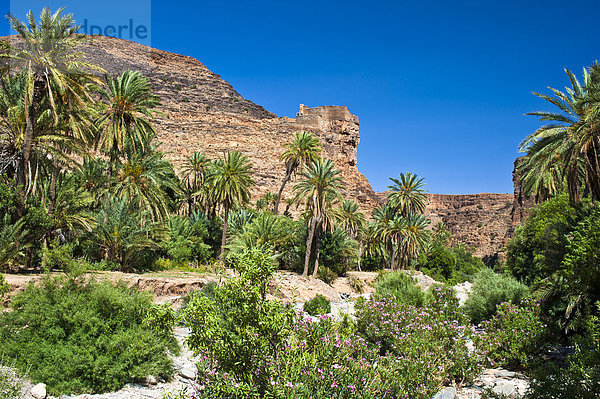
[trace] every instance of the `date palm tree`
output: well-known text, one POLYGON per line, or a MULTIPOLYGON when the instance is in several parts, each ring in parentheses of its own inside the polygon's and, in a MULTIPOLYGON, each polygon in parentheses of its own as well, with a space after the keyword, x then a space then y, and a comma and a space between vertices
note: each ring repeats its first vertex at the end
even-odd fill
POLYGON ((209 185, 213 199, 223 207, 223 220, 224 224, 223 228, 221 244, 221 260, 224 261, 227 235, 227 230, 229 219, 229 213, 234 205, 249 202, 251 191, 255 183, 252 177, 252 164, 248 157, 236 151, 232 152, 227 152, 224 157, 213 161, 208 174, 209 185))
POLYGON ((309 165, 318 160, 321 151, 319 139, 311 133, 302 131, 304 132, 296 132, 291 143, 285 144, 286 150, 281 157, 281 161, 285 162, 286 169, 286 173, 275 202, 273 212, 276 216, 278 213, 278 208, 281 201, 283 191, 286 185, 299 168, 309 165))
POLYGON ((409 172, 405 174, 401 173, 399 179, 389 178, 394 184, 388 186, 389 191, 388 198, 391 206, 403 216, 406 217, 412 212, 422 213, 425 211, 427 203, 426 191, 423 189, 424 185, 423 179, 412 173, 409 172))
POLYGON ((93 101, 89 88, 89 83, 98 81, 90 72, 99 68, 86 62, 81 52, 76 51, 76 47, 85 37, 76 34, 78 28, 71 14, 63 15, 63 8, 52 14, 48 8, 44 8, 37 22, 31 11, 27 15, 27 24, 20 21, 14 16, 9 16, 9 23, 22 41, 21 45, 11 47, 5 56, 16 62, 16 66, 25 71, 27 82, 25 93, 25 127, 22 144, 19 154, 19 166, 17 170, 17 185, 21 187, 20 206, 20 213, 22 213, 26 196, 26 188, 29 184, 28 179, 31 174, 30 160, 34 141, 34 136, 42 102, 46 98, 48 108, 56 122, 58 122, 60 104, 66 97, 74 106, 83 107, 93 101))
POLYGON ((305 209, 309 216, 309 227, 306 248, 303 276, 308 275, 312 244, 316 235, 315 262, 313 276, 317 276, 318 268, 320 242, 319 231, 328 224, 329 218, 328 212, 331 207, 340 197, 339 191, 342 186, 342 179, 339 170, 335 169, 334 164, 331 160, 325 160, 321 158, 307 166, 301 174, 301 178, 294 188, 297 200, 304 203, 305 209))
POLYGON ((103 92, 108 104, 96 122, 100 133, 99 143, 102 150, 108 154, 110 159, 109 175, 112 175, 113 167, 124 155, 146 150, 150 142, 150 138, 156 135, 150 119, 159 112, 154 109, 160 105, 160 97, 151 93, 151 86, 149 80, 138 71, 127 70, 119 76, 104 75, 109 90, 103 92))
MULTIPOLYGON (((388 202, 374 210, 372 215, 374 239, 373 241, 379 241, 384 250, 383 252, 384 258, 389 252, 390 256, 390 267, 394 268, 394 259, 392 259, 395 253, 392 240, 392 236, 389 231, 390 223, 396 216, 396 212, 389 202, 388 202)), ((371 249, 379 247, 375 245, 371 249)))
POLYGON ((401 233, 400 250, 400 268, 403 269, 410 264, 410 262, 418 257, 419 253, 427 247, 430 241, 431 233, 427 228, 431 221, 423 215, 412 212, 404 219, 403 228, 401 233))
POLYGON ((548 122, 523 140, 519 149, 527 154, 519 164, 520 180, 526 195, 535 195, 538 200, 543 200, 555 194, 565 186, 572 201, 579 201, 583 193, 589 193, 593 200, 600 200, 600 65, 597 61, 588 69, 583 70, 583 83, 569 70, 565 69, 571 85, 562 91, 550 87, 552 95, 533 93, 556 107, 555 111, 539 111, 526 114, 539 117, 540 121, 548 122))
POLYGON ((359 236, 361 236, 366 226, 366 219, 364 213, 359 210, 359 206, 354 200, 346 200, 339 207, 334 210, 334 216, 337 225, 347 233, 351 239, 358 241, 358 258, 357 265, 359 270, 361 270, 361 259, 363 252, 363 247, 362 240, 359 240, 359 236))
POLYGON ((138 207, 149 211, 153 220, 164 220, 168 214, 170 208, 169 203, 170 199, 166 191, 177 192, 176 177, 171 163, 165 159, 163 154, 153 149, 147 153, 139 152, 132 154, 117 172, 114 183, 110 189, 113 194, 120 198, 126 197, 138 207))

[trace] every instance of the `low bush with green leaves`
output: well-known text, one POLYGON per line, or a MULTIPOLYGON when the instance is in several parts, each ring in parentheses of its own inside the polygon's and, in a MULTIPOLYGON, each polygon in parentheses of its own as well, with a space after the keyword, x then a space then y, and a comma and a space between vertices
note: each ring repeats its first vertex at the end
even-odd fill
POLYGON ((380 273, 375 282, 375 289, 374 298, 379 299, 389 296, 393 297, 396 302, 421 307, 425 305, 430 299, 427 293, 418 286, 415 279, 403 271, 389 272, 383 272, 380 273))
POLYGON ((173 374, 173 368, 168 353, 177 353, 179 348, 169 326, 172 321, 169 310, 154 307, 150 294, 128 288, 124 283, 112 284, 108 282, 99 283, 70 277, 60 278, 47 277, 38 285, 29 284, 25 290, 13 297, 11 304, 12 311, 0 313, 0 358, 10 360, 22 372, 27 373, 33 382, 45 382, 51 395, 67 393, 97 393, 118 390, 125 384, 151 375, 168 378, 173 374))
POLYGON ((526 299, 517 305, 504 302, 499 305, 497 313, 490 319, 482 322, 483 333, 475 336, 474 342, 478 348, 486 357, 491 367, 503 366, 514 368, 526 368, 532 365, 536 355, 540 353, 543 347, 542 342, 545 326, 540 318, 540 305, 532 299, 526 299))
POLYGON ((5 366, 0 363, 0 399, 15 399, 21 397, 21 393, 23 384, 22 378, 17 371, 13 368, 5 366))
MULTIPOLYGON (((270 252, 256 249, 229 256, 229 261, 240 277, 230 279, 214 289, 213 296, 194 294, 182 314, 183 321, 190 328, 191 333, 187 341, 190 348, 199 353, 203 353, 209 359, 203 367, 210 367, 220 373, 224 373, 240 385, 236 395, 246 395, 245 387, 252 387, 262 394, 266 392, 274 373, 272 362, 284 352, 287 344, 287 339, 291 331, 294 314, 292 305, 266 299, 268 283, 275 270, 275 262, 270 252)), ((233 393, 228 391, 230 385, 222 386, 210 375, 206 375, 211 382, 211 388, 216 397, 226 397, 233 393)))
POLYGON ((5 294, 6 295, 9 291, 10 293, 10 286, 5 280, 5 279, 4 275, 0 273, 0 302, 3 298, 5 294))
POLYGON ((304 303, 303 307, 304 311, 310 315, 315 316, 326 314, 331 312, 331 305, 329 300, 321 294, 318 294, 313 298, 304 303))
MULTIPOLYGON (((600 391, 600 317, 591 315, 586 318, 583 334, 574 338, 575 346, 575 352, 566 359, 566 366, 562 367, 551 362, 546 362, 534 370, 528 398, 535 399, 597 399, 600 391)), ((595 303, 596 312, 600 313, 600 302, 595 303)))
POLYGON ((529 291, 527 286, 519 282, 511 276, 503 275, 494 273, 491 269, 486 268, 476 274, 472 292, 464 305, 464 311, 470 318, 474 324, 478 324, 485 320, 490 319, 496 312, 498 305, 503 302, 508 302, 513 304, 517 304, 528 295, 529 291))

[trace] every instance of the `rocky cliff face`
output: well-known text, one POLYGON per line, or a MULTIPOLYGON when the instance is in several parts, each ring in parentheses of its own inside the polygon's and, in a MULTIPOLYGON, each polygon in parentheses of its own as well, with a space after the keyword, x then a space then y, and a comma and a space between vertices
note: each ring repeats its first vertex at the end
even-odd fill
MULTIPOLYGON (((357 169, 357 147, 359 142, 358 117, 352 114, 344 106, 327 106, 312 108, 302 105, 296 118, 281 118, 248 100, 235 91, 231 85, 209 70, 196 59, 155 49, 129 41, 107 37, 90 37, 89 42, 82 47, 90 62, 100 65, 112 74, 119 74, 127 69, 138 69, 151 80, 154 91, 161 96, 163 116, 157 117, 155 121, 161 144, 160 149, 168 153, 177 167, 194 151, 201 151, 212 157, 218 157, 228 150, 237 150, 249 156, 254 165, 257 186, 255 197, 266 192, 277 192, 284 176, 285 169, 279 158, 284 151, 283 144, 290 142, 293 132, 305 130, 315 133, 321 140, 325 156, 333 160, 342 173, 345 183, 345 195, 357 199, 366 211, 377 205, 375 194, 367 180, 357 169)), ((284 196, 291 196, 292 183, 288 185, 284 196)))
MULTIPOLYGON (((375 193, 367 180, 357 169, 357 149, 359 142, 359 119, 343 106, 322 106, 311 108, 301 104, 296 118, 279 117, 260 106, 242 97, 231 85, 194 58, 155 49, 129 41, 110 37, 92 36, 80 47, 90 62, 102 66, 109 74, 119 74, 128 69, 139 70, 150 79, 154 91, 162 99, 161 114, 155 120, 161 150, 165 151, 178 168, 186 156, 200 150, 211 157, 218 157, 228 150, 237 150, 249 156, 254 165, 256 185, 254 198, 267 192, 277 192, 284 176, 284 167, 279 159, 294 132, 303 130, 315 133, 321 141, 325 157, 332 159, 341 171, 345 184, 344 196, 357 200, 367 215, 385 200, 385 195, 375 193)), ((431 194, 428 212, 433 222, 443 221, 454 234, 455 239, 475 248, 478 256, 494 256, 505 243, 512 229, 512 222, 520 218, 511 218, 513 196, 500 194, 452 195, 431 194)), ((288 184, 284 196, 290 197, 293 184, 288 184)))

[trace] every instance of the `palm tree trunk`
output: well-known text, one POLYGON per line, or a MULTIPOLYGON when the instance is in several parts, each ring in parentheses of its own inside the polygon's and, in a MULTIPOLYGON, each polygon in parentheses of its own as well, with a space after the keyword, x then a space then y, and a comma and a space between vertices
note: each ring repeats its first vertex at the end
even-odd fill
POLYGON ((357 263, 358 271, 362 271, 361 266, 361 261, 363 254, 363 243, 361 242, 359 242, 359 251, 357 263))
POLYGON ((290 168, 286 168, 286 175, 279 190, 276 202, 275 203, 273 211, 274 215, 278 215, 278 210, 279 204, 281 200, 282 194, 285 186, 290 179, 293 172, 290 168))
POLYGON ((309 265, 310 261, 311 249, 315 231, 316 225, 316 218, 313 216, 311 219, 308 235, 306 243, 306 248, 304 268, 302 276, 306 277, 308 274, 309 265))
POLYGON ((392 243, 391 248, 391 260, 390 267, 392 271, 394 270, 395 266, 396 247, 394 244, 395 243, 392 243))
POLYGON ((316 239, 315 248, 315 263, 313 272, 312 277, 316 278, 318 274, 318 266, 320 254, 320 243, 321 223, 319 223, 316 228, 315 239, 316 239))
POLYGON ((225 257, 225 251, 227 232, 228 225, 228 221, 229 207, 225 206, 224 209, 224 221, 222 237, 221 246, 221 253, 220 255, 221 261, 224 265, 225 257))
POLYGON ((18 193, 19 193, 18 200, 17 214, 19 218, 24 215, 25 203, 26 190, 25 186, 26 180, 25 172, 26 164, 25 164, 23 151, 21 151, 19 155, 18 168, 16 176, 16 182, 18 193))
POLYGON ((48 212, 51 216, 55 208, 56 202, 56 191, 57 181, 59 170, 58 161, 55 156, 53 162, 53 166, 51 178, 50 189, 50 199, 48 212))
POLYGON ((35 122, 37 115, 38 106, 41 101, 45 87, 45 82, 41 79, 34 79, 33 95, 26 114, 26 123, 25 132, 22 150, 21 149, 22 155, 20 161, 20 165, 17 183, 20 189, 18 213, 21 217, 24 213, 24 209, 27 195, 27 183, 26 179, 27 173, 26 168, 28 168, 32 150, 35 122))

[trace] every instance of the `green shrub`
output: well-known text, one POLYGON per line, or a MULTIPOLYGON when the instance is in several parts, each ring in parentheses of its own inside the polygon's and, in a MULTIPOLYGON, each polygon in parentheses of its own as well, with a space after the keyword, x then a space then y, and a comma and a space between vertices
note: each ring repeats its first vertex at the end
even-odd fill
POLYGON ((10 293, 10 286, 5 280, 4 275, 0 273, 0 302, 3 298, 5 294, 6 295, 9 291, 10 293))
POLYGON ((496 311, 498 305, 503 302, 509 302, 517 305, 528 293, 529 288, 512 277, 498 274, 489 269, 484 269, 475 275, 472 292, 464 305, 464 311, 475 325, 485 320, 489 319, 496 311))
POLYGON ((349 284, 351 288, 354 292, 358 294, 362 294, 364 292, 365 282, 358 278, 354 276, 350 276, 349 280, 349 284))
POLYGON ((21 391, 23 384, 21 377, 15 369, 0 364, 0 399, 15 399, 21 397, 21 391))
MULTIPOLYGON (((228 257, 230 262, 240 277, 228 280, 223 285, 214 289, 214 297, 203 295, 193 295, 187 307, 182 313, 182 318, 191 331, 187 343, 195 351, 204 353, 210 359, 209 366, 227 375, 243 387, 238 389, 238 397, 246 397, 247 392, 242 396, 243 388, 250 386, 264 393, 269 385, 274 373, 270 365, 284 349, 291 331, 294 312, 291 305, 266 299, 268 284, 275 269, 274 259, 270 253, 255 249, 228 257)), ((212 388, 218 391, 218 385, 212 388)), ((226 394, 220 390, 220 395, 226 394)))
MULTIPOLYGON (((597 399, 600 391, 600 318, 596 316, 589 316, 586 320, 584 334, 575 339, 575 352, 567 358, 567 367, 561 367, 551 362, 546 362, 534 371, 528 398, 535 399, 597 399)), ((596 311, 600 314, 600 302, 596 302, 596 311)))
MULTIPOLYGON (((114 286, 107 282, 99 283, 68 278, 47 278, 38 286, 31 284, 22 292, 14 296, 11 303, 12 311, 0 314, 0 357, 13 361, 18 369, 28 374, 32 381, 46 383, 50 394, 73 393, 91 393, 117 390, 127 383, 151 375, 167 378, 172 375, 172 364, 167 351, 178 353, 178 344, 165 324, 150 329, 143 323, 149 312, 154 312, 150 295, 127 288, 123 282, 114 286)), ((165 319, 154 315, 155 319, 165 319)))
POLYGON ((473 280, 475 274, 485 266, 481 259, 472 255, 472 253, 463 245, 458 245, 454 247, 449 247, 439 244, 434 244, 427 254, 419 257, 419 265, 422 272, 438 281, 452 285, 473 280))
POLYGON ((429 299, 426 293, 416 284, 416 280, 403 271, 397 271, 395 272, 381 272, 375 282, 375 289, 374 298, 377 299, 389 296, 393 297, 396 302, 412 305, 418 307, 424 306, 429 299))
POLYGON ((303 307, 304 311, 313 316, 323 315, 331 312, 331 306, 330 301, 321 294, 318 294, 313 298, 304 303, 303 307))
POLYGON ((347 233, 341 229, 337 229, 332 232, 324 232, 321 237, 320 267, 324 266, 333 271, 338 276, 345 276, 348 270, 354 267, 358 254, 358 246, 355 240, 349 237, 347 233))
POLYGON ((530 366, 535 357, 541 350, 542 338, 545 326, 540 319, 540 309, 539 304, 530 299, 525 299, 519 306, 505 302, 499 304, 497 313, 490 319, 482 322, 483 334, 476 336, 475 342, 479 350, 486 355, 492 367, 503 366, 514 368, 522 368, 530 366))
POLYGON ((571 202, 567 195, 563 194, 544 202, 537 207, 533 209, 523 225, 516 230, 515 235, 508 244, 506 266, 513 276, 528 284, 534 284, 552 275, 559 267, 567 250, 570 235, 580 221, 587 217, 593 208, 593 204, 586 198, 580 203, 571 202))
POLYGON ((338 278, 338 274, 334 271, 324 266, 320 266, 317 272, 318 276, 318 278, 325 282, 327 284, 331 284, 338 278))

